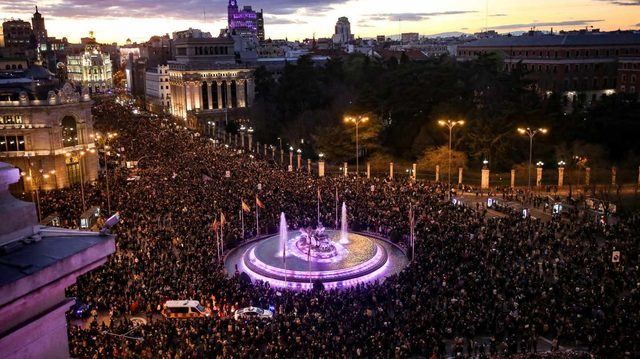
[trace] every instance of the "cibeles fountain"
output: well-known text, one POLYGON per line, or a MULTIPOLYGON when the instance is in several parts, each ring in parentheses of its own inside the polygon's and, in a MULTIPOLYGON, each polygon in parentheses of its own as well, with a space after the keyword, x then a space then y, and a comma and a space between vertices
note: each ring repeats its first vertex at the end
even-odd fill
POLYGON ((291 230, 287 227, 285 214, 281 213, 279 234, 246 243, 232 250, 225 258, 225 266, 228 273, 233 274, 236 270, 246 273, 253 280, 269 282, 271 286, 302 290, 310 289, 316 281, 322 282, 325 289, 344 288, 375 281, 381 281, 385 278, 401 271, 408 263, 407 257, 401 249, 383 238, 372 235, 348 232, 346 205, 343 203, 340 230, 325 229, 321 224, 314 228, 310 227, 291 230))

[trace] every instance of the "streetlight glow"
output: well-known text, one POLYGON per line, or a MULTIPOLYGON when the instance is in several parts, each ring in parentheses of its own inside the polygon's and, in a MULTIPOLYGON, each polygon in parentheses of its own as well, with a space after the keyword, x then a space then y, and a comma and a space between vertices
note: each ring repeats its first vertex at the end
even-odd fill
POLYGON ((365 115, 359 115, 357 116, 345 116, 343 121, 347 124, 352 123, 355 125, 356 135, 356 176, 359 176, 359 159, 360 155, 359 148, 359 125, 369 122, 369 117, 365 115))
POLYGON ((448 185, 449 199, 452 195, 451 190, 451 173, 452 151, 452 136, 454 127, 459 126, 463 126, 466 122, 463 120, 453 121, 449 119, 445 120, 439 120, 438 123, 441 127, 447 127, 449 130, 449 147, 448 170, 448 185))

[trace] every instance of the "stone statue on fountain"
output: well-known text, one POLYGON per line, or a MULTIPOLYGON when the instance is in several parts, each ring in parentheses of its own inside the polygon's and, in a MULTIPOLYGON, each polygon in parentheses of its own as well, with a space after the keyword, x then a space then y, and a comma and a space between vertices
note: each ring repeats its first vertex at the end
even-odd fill
POLYGON ((299 229, 301 234, 300 238, 296 244, 299 250, 300 250, 304 253, 309 253, 309 256, 319 258, 329 258, 336 255, 336 247, 327 234, 325 234, 325 229, 321 224, 317 228, 313 229, 312 227, 303 228, 299 229))

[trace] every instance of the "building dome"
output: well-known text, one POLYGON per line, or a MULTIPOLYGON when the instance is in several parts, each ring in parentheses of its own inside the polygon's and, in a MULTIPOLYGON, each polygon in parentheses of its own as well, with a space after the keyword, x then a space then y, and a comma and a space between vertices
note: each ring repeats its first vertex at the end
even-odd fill
POLYGON ((47 69, 42 66, 33 64, 35 65, 30 66, 24 73, 24 77, 33 79, 34 80, 47 80, 51 79, 54 75, 47 69))

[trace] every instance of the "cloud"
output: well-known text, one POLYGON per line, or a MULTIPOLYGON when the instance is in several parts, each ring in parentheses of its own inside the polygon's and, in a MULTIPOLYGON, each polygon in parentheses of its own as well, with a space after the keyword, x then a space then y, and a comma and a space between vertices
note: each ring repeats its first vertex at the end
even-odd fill
POLYGON ((505 17, 509 15, 502 13, 497 13, 499 14, 494 14, 488 15, 491 17, 505 17))
POLYGON ((415 13, 390 13, 372 14, 366 15, 369 20, 374 21, 420 21, 428 19, 431 17, 439 16, 454 15, 466 14, 471 13, 475 13, 478 11, 446 11, 442 12, 415 13))
POLYGON ((291 19, 283 17, 266 15, 265 18, 265 25, 281 25, 302 24, 307 24, 305 23, 307 22, 296 19, 291 19))
POLYGON ((607 2, 611 4, 622 6, 640 6, 640 0, 601 0, 599 1, 607 2))
MULTIPOLYGON (((187 19, 200 19, 204 10, 207 14, 207 18, 214 19, 226 19, 227 9, 227 1, 197 0, 184 0, 180 1, 170 0, 60 0, 53 3, 40 5, 39 10, 45 17, 78 18, 137 18, 146 18, 150 16, 164 18, 187 19)), ((312 14, 332 9, 332 5, 344 3, 350 0, 241 0, 239 4, 241 8, 246 5, 252 5, 255 10, 264 9, 266 14, 281 15, 287 15, 302 12, 312 14)), ((0 13, 11 13, 16 14, 20 13, 31 14, 34 10, 31 2, 11 0, 0 0, 0 13)))
POLYGON ((554 22, 536 22, 516 24, 509 24, 496 26, 492 26, 491 28, 497 30, 512 29, 516 29, 536 27, 565 26, 581 26, 588 25, 592 23, 605 21, 602 19, 598 19, 596 20, 574 20, 554 22))

